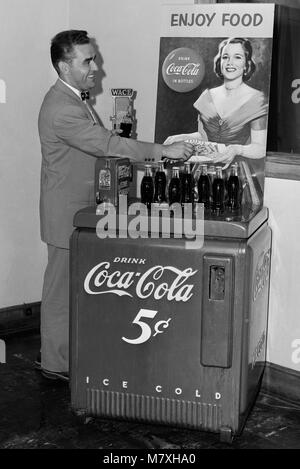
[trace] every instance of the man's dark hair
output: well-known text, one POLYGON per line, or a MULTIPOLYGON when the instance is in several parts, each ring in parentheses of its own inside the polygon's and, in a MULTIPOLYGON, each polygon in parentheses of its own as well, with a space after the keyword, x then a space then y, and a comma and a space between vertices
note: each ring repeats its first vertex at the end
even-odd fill
POLYGON ((73 53, 73 49, 75 45, 88 44, 90 41, 87 31, 81 30, 67 30, 59 33, 52 39, 51 44, 50 52, 51 56, 51 60, 54 67, 58 74, 61 74, 58 66, 59 61, 71 61, 73 53))

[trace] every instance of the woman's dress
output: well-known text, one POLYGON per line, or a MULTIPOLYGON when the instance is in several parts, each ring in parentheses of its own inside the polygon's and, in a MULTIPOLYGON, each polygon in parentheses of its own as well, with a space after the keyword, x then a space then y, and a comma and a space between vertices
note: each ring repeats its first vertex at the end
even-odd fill
MULTIPOLYGON (((268 104, 263 92, 256 90, 249 95, 249 99, 239 105, 233 101, 232 111, 222 116, 219 115, 217 110, 210 90, 206 89, 194 104, 199 114, 198 118, 201 122, 209 142, 222 143, 226 145, 237 144, 246 145, 251 143, 251 122, 268 114, 268 104)), ((257 190, 261 194, 258 196, 262 199, 264 184, 264 179, 265 159, 251 159, 238 156, 235 160, 245 161, 249 167, 252 174, 258 182, 257 190)))
POLYGON ((243 145, 250 143, 251 127, 251 122, 263 116, 267 115, 268 111, 268 105, 264 93, 257 90, 251 95, 247 101, 238 106, 233 102, 232 111, 226 115, 220 116, 217 111, 210 90, 206 89, 200 96, 194 105, 199 114, 199 118, 207 135, 209 141, 213 142, 222 143, 226 145, 233 144, 239 144, 243 145))

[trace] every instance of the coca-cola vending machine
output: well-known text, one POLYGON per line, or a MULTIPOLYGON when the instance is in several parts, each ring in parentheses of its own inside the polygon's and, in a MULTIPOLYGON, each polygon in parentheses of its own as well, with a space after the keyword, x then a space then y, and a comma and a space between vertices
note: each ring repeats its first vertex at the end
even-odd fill
POLYGON ((257 210, 248 220, 228 221, 224 218, 205 220, 203 236, 193 243, 187 228, 179 239, 170 230, 170 236, 165 237, 163 231, 151 238, 141 217, 138 222, 144 227, 143 236, 135 238, 126 231, 128 227, 137 225, 137 221, 123 210, 115 225, 97 214, 94 206, 78 211, 74 220, 75 229, 71 239, 71 403, 73 410, 90 415, 177 426, 220 433, 221 441, 231 441, 233 436, 240 433, 259 389, 265 362, 270 261, 271 233, 267 223, 267 209, 257 210), (106 239, 102 239, 98 230, 107 224, 106 239))

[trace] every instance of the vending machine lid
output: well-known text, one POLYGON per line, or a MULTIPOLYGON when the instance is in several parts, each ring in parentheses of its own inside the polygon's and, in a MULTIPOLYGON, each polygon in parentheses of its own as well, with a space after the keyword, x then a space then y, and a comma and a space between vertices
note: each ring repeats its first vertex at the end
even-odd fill
MULTIPOLYGON (((267 207, 263 207, 258 211, 245 219, 244 217, 234 218, 230 219, 226 217, 213 219, 204 217, 204 237, 233 238, 248 239, 261 225, 267 221, 268 217, 268 211, 267 207)), ((96 206, 89 206, 77 212, 74 217, 73 224, 75 228, 83 228, 96 230, 97 224, 104 215, 96 215, 96 206)), ((118 214, 116 209, 116 225, 118 231, 118 214)), ((135 217, 132 216, 128 216, 128 222, 135 217)), ((190 234, 185 232, 186 235, 190 234)))

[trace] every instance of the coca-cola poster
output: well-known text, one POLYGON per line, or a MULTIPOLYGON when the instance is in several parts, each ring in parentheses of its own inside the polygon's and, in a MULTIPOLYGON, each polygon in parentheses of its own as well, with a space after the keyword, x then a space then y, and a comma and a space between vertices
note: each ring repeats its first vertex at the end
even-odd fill
POLYGON ((209 163, 208 154, 212 153, 211 164, 222 164, 225 170, 231 163, 244 161, 245 173, 251 173, 254 198, 263 201, 265 160, 268 122, 274 12, 274 4, 197 4, 195 5, 166 5, 162 7, 162 27, 160 43, 156 113, 155 141, 162 143, 170 143, 182 139, 202 145, 197 161, 205 156, 205 163, 209 163))

